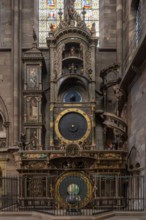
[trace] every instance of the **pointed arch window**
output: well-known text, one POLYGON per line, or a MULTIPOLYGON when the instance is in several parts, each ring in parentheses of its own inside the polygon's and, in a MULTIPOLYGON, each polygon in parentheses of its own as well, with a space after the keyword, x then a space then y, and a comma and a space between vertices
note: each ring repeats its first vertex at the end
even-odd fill
POLYGON ((136 18, 136 45, 137 47, 141 38, 142 32, 142 27, 143 29, 142 24, 142 2, 143 1, 139 0, 137 9, 136 18))
MULTIPOLYGON (((46 37, 48 36, 48 32, 50 29, 50 25, 53 24, 55 28, 59 23, 59 18, 58 14, 60 7, 63 11, 64 7, 64 0, 39 0, 39 46, 42 47, 46 47, 46 37)), ((96 35, 99 36, 99 0, 76 0, 75 3, 75 9, 80 15, 83 8, 84 7, 86 11, 86 15, 85 20, 88 27, 90 28, 93 22, 95 22, 96 28, 96 35)))
POLYGON ((4 120, 2 115, 0 112, 0 149, 3 148, 7 147, 6 146, 6 128, 4 126, 4 120))
POLYGON ((2 187, 2 170, 0 166, 0 187, 2 187))

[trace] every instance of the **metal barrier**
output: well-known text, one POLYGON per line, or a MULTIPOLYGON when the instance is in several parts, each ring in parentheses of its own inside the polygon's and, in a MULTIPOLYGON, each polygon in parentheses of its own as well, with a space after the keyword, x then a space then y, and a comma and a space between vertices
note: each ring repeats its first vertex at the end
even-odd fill
POLYGON ((58 176, 40 176, 30 177, 4 177, 0 178, 0 211, 7 212, 12 211, 36 211, 46 213, 53 215, 61 216, 70 215, 72 216, 77 215, 89 216, 90 215, 97 215, 101 213, 106 212, 113 210, 120 211, 144 211, 144 176, 121 176, 99 175, 93 175, 91 183, 92 183, 92 190, 85 185, 83 181, 79 182, 76 177, 71 179, 71 185, 70 183, 70 179, 64 180, 63 185, 56 186, 58 180, 58 176), (59 190, 60 195, 59 198, 56 190, 59 190), (60 188, 65 186, 67 188, 60 188))

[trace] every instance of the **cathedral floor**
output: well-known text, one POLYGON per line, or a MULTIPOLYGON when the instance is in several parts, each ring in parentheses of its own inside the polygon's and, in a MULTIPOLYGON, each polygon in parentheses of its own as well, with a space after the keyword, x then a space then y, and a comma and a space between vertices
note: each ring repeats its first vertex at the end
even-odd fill
POLYGON ((146 220, 146 215, 144 216, 115 216, 107 219, 110 220, 146 220))
POLYGON ((34 212, 18 213, 9 213, 5 212, 5 213, 0 212, 0 220, 42 220, 40 219, 45 220, 105 220, 103 219, 112 220, 146 220, 146 213, 144 212, 128 212, 130 213, 124 212, 120 213, 116 212, 107 213, 97 216, 60 216, 52 216, 44 214, 34 212))

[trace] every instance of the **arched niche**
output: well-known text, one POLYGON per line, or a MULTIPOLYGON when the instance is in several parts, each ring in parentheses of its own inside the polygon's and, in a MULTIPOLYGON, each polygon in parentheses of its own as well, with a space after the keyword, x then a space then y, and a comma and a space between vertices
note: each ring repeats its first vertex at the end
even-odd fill
POLYGON ((88 100, 88 85, 85 79, 81 79, 81 77, 73 76, 71 77, 67 77, 63 79, 62 78, 58 84, 58 89, 57 100, 60 102, 73 102, 71 103, 80 102, 87 102, 88 100))

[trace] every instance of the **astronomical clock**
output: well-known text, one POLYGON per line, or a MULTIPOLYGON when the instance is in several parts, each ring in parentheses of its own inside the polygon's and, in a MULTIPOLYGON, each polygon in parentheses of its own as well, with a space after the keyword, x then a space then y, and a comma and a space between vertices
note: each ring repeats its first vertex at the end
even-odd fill
POLYGON ((25 178, 20 188, 20 198, 22 198, 21 204, 31 206, 33 202, 30 198, 35 197, 35 207, 45 206, 49 207, 53 198, 58 207, 74 210, 78 204, 78 208, 90 207, 92 202, 96 199, 97 204, 103 206, 107 206, 106 202, 102 200, 103 196, 108 197, 108 203, 113 196, 117 204, 122 196, 118 190, 119 184, 115 176, 126 174, 126 136, 127 128, 126 124, 120 115, 124 96, 119 87, 120 80, 118 76, 119 66, 115 64, 103 69, 100 74, 101 80, 97 76, 96 53, 98 41, 94 23, 90 29, 86 26, 85 19, 85 9, 82 13, 82 17, 78 14, 72 6, 64 18, 60 9, 59 13, 60 23, 55 30, 52 24, 47 39, 49 63, 48 72, 43 67, 43 54, 36 48, 24 53, 24 86, 23 99, 26 104, 26 108, 24 114, 24 130, 26 133, 26 142, 22 139, 22 145, 23 149, 19 153, 21 164, 19 171, 20 175, 25 178), (43 88, 43 78, 46 74, 50 81, 48 85, 49 91, 49 98, 47 103, 43 88), (43 203, 41 198, 46 196, 46 202, 43 203), (38 54, 32 58, 30 56, 34 53, 38 54), (43 69, 47 72, 43 75, 43 69), (47 141, 48 148, 45 147, 47 141))

